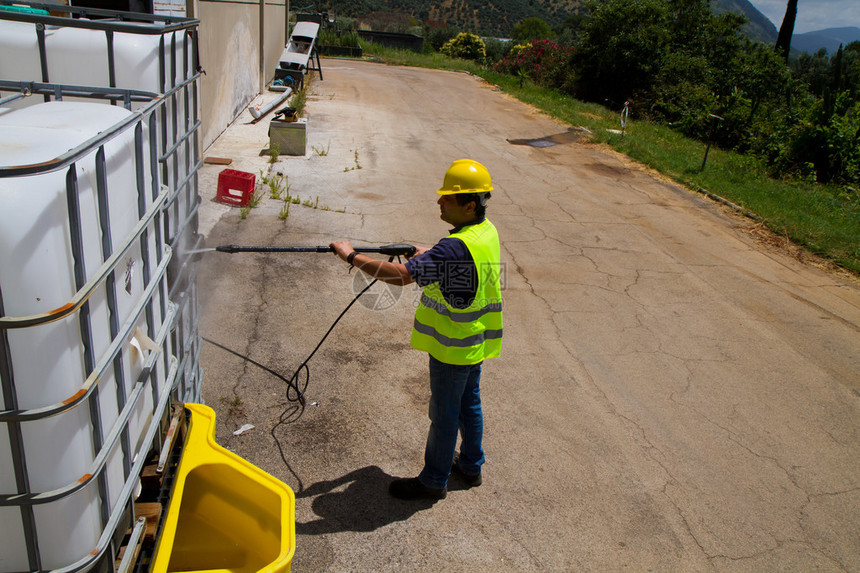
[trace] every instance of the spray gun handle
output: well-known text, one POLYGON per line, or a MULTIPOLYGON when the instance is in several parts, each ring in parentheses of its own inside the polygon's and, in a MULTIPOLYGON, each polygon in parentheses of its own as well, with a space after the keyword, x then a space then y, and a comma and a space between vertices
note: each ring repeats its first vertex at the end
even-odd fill
MULTIPOLYGON (((407 244, 391 244, 389 245, 385 245, 371 250, 371 251, 390 256, 403 256, 410 257, 414 255, 417 250, 415 246, 407 244)), ((355 250, 361 252, 360 248, 355 250)))

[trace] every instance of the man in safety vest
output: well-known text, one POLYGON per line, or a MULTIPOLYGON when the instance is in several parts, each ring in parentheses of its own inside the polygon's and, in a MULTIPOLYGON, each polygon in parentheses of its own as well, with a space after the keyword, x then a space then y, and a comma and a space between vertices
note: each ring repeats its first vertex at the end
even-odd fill
POLYGON ((501 267, 499 238, 495 227, 485 216, 486 202, 493 188, 488 170, 475 160, 463 159, 454 162, 446 172, 442 187, 438 190, 441 219, 453 226, 449 234, 430 249, 421 249, 405 264, 383 261, 354 251, 347 240, 330 244, 340 258, 373 277, 391 284, 406 285, 414 282, 423 287, 412 330, 411 346, 429 354, 431 395, 429 413, 431 423, 425 451, 425 467, 416 478, 397 479, 390 484, 389 491, 395 497, 403 499, 444 499, 447 494, 447 481, 452 470, 459 474, 467 486, 474 487, 482 484, 481 467, 485 459, 482 446, 483 422, 480 394, 481 367, 483 360, 500 355, 502 335, 501 267), (455 457, 458 432, 462 437, 459 454, 455 457))

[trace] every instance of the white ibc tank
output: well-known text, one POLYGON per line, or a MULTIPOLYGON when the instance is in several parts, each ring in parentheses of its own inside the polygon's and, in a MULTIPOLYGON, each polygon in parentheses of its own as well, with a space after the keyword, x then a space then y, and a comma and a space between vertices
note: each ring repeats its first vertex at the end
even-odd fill
MULTIPOLYGON (((45 324, 6 330, 14 396, 3 393, 1 406, 7 411, 15 402, 19 411, 44 408, 77 398, 88 376, 87 352, 95 363, 109 363, 95 390, 97 401, 83 400, 69 410, 44 418, 19 422, 25 459, 15 458, 9 423, 0 423, 0 494, 20 494, 14 468, 25 466, 30 493, 54 491, 87 478, 98 453, 93 428, 100 427, 102 440, 116 425, 122 406, 141 372, 146 351, 140 350, 140 331, 152 335, 165 327, 166 279, 156 271, 157 262, 168 256, 157 243, 157 218, 148 223, 146 238, 135 240, 114 271, 115 286, 109 280, 94 290, 88 301, 89 318, 82 328, 81 311, 45 324), (121 327, 115 337, 111 329, 110 297, 116 297, 114 319, 121 327), (148 326, 144 314, 134 315, 148 305, 154 322, 148 326), (117 360, 109 353, 118 344, 117 360)), ((69 304, 78 290, 75 277, 76 255, 87 281, 96 276, 105 263, 104 241, 109 239, 113 253, 124 247, 140 219, 137 163, 147 175, 143 195, 144 212, 152 208, 152 182, 149 177, 148 132, 144 128, 142 151, 136 152, 133 126, 104 144, 107 205, 98 198, 97 148, 90 149, 74 166, 78 190, 68 193, 69 168, 19 177, 0 177, 0 289, 5 317, 22 317, 50 312, 69 304), (82 249, 76 254, 71 244, 79 231, 82 249), (80 222, 70 215, 70 203, 79 206, 80 222)), ((0 113, 0 167, 47 163, 127 118, 132 112, 110 105, 72 102, 51 102, 0 113)), ((104 526, 100 512, 104 505, 112 509, 126 480, 119 442, 106 455, 107 499, 101 499, 95 479, 74 493, 51 502, 34 505, 35 527, 43 569, 51 569, 73 563, 93 550, 104 526)), ((26 538, 29 534, 19 507, 0 507, 0 571, 28 570, 26 538)), ((136 452, 154 408, 151 391, 144 393, 128 423, 128 441, 136 452)), ((157 376, 164 380, 165 370, 159 367, 157 376)))
MULTIPOLYGON (((112 32, 112 46, 114 62, 114 87, 162 94, 196 73, 191 44, 185 30, 165 32, 163 23, 148 23, 139 26, 155 33, 137 33, 118 31, 112 32)), ((45 52, 48 83, 81 86, 111 87, 111 80, 108 38, 105 31, 85 28, 45 25, 45 52)), ((44 82, 36 25, 0 19, 0 80, 44 82)), ((181 93, 167 99, 166 104, 157 116, 163 154, 190 128, 190 116, 194 113, 183 100, 187 94, 181 93)), ((164 167, 166 174, 164 183, 176 193, 193 166, 190 161, 197 154, 181 143, 173 155, 167 158, 164 167)), ((174 227, 184 221, 196 205, 190 205, 183 193, 177 199, 176 223, 171 219, 171 235, 179 234, 180 229, 174 227)), ((31 97, 8 104, 14 109, 41 102, 42 98, 31 97)), ((135 103, 132 109, 144 107, 146 103, 135 103)))
MULTIPOLYGON (((45 29, 45 36, 48 82, 84 86, 110 86, 110 72, 107 37, 105 31, 92 29, 54 26, 48 25, 45 29), (85 67, 79 64, 86 61, 85 67)), ((160 75, 159 57, 162 34, 137 34, 125 32, 113 32, 113 43, 116 87, 149 91, 157 93, 162 91, 160 75)), ((38 39, 35 24, 0 20, 0 78, 17 81, 43 81, 38 39)), ((180 81, 183 74, 183 31, 163 33, 167 61, 165 77, 170 82, 170 58, 175 58, 176 76, 180 81)), ((188 53, 187 63, 190 75, 194 73, 188 53)))

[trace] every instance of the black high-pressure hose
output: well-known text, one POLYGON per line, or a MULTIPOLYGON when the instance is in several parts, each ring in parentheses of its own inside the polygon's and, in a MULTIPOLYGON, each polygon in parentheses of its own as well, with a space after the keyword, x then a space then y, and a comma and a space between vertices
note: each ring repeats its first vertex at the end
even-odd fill
MULTIPOLYGON (((289 403, 295 403, 295 405, 288 405, 282 412, 277 423, 271 428, 270 433, 277 445, 283 462, 298 481, 300 493, 303 488, 302 480, 294 471, 287 460, 280 441, 274 431, 281 425, 295 422, 302 416, 306 404, 304 395, 308 385, 310 376, 308 363, 318 350, 340 320, 362 295, 370 289, 379 279, 375 279, 359 292, 334 321, 313 350, 299 366, 289 379, 276 371, 214 341, 202 338, 208 342, 255 365, 277 377, 287 384, 286 396, 289 403), (299 380, 301 372, 304 372, 304 380, 300 384, 299 380)), ((334 252, 330 246, 304 247, 264 247, 229 245, 221 245, 214 250, 221 252, 233 253, 248 252, 278 253, 289 252, 310 252, 321 253, 334 252)), ((363 247, 353 248, 357 252, 379 253, 389 255, 389 263, 396 258, 400 261, 400 256, 411 257, 416 251, 416 247, 406 244, 396 244, 373 248, 363 247)))

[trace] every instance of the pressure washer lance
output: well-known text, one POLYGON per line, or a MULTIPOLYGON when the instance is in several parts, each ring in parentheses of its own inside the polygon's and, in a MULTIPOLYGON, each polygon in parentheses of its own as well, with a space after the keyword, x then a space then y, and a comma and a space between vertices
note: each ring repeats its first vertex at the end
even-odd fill
MULTIPOLYGON (((216 251, 230 253, 250 252, 269 253, 287 253, 304 252, 325 253, 334 252, 331 246, 253 246, 223 245, 215 248, 216 251)), ((378 247, 355 247, 354 250, 360 253, 377 253, 393 257, 398 256, 412 257, 416 251, 416 246, 405 244, 392 244, 378 247)))

